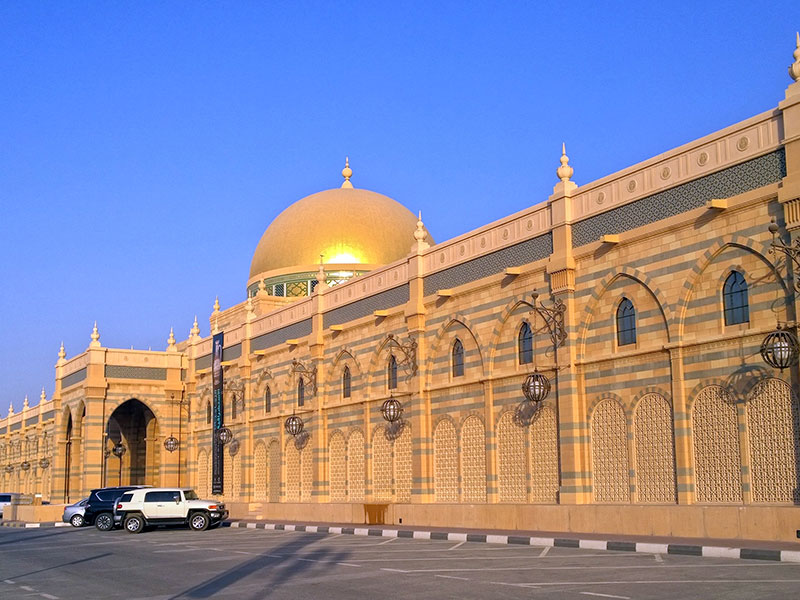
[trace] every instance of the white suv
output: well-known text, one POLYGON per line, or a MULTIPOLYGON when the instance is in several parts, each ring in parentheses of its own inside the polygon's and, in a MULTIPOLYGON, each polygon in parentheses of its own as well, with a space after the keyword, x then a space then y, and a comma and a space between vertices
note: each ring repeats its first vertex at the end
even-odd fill
POLYGON ((115 506, 115 512, 121 519, 124 529, 131 533, 140 533, 146 526, 171 524, 178 525, 188 525, 192 530, 203 531, 211 525, 221 523, 229 515, 224 505, 212 500, 201 500, 191 488, 144 488, 128 491, 122 495, 115 506))

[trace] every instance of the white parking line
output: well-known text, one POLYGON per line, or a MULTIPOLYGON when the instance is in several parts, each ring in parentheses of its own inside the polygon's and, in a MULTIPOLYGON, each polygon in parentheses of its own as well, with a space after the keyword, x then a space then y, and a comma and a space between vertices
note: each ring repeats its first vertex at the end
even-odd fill
POLYGON ((539 586, 543 587, 568 586, 609 585, 629 585, 633 584, 644 585, 683 584, 691 585, 702 584, 716 584, 767 583, 800 583, 800 579, 750 579, 724 580, 716 579, 710 580, 706 579, 700 580, 681 579, 679 580, 641 580, 599 581, 542 582, 524 583, 516 583, 490 582, 495 584, 526 588, 539 586))
POLYGON ((448 547, 448 551, 450 550, 454 550, 466 543, 466 541, 462 541, 460 542, 449 548, 448 547))
MULTIPOLYGON (((615 566, 606 565, 602 566, 530 566, 462 568, 409 569, 403 572, 413 573, 460 572, 485 571, 534 571, 601 570, 605 571, 614 570, 653 569, 652 565, 635 565, 615 566)), ((701 564, 678 564, 670 565, 664 564, 658 569, 689 569, 693 568, 704 569, 712 568, 717 569, 727 567, 741 569, 741 564, 725 564, 721 565, 701 564)), ((796 565, 777 562, 763 564, 749 564, 748 567, 769 567, 796 568, 796 565)), ((438 556, 437 561, 454 560, 463 560, 471 558, 477 560, 489 560, 485 557, 460 557, 450 559, 438 556)), ((383 562, 384 559, 366 559, 361 562, 383 562)), ((429 558, 422 558, 418 559, 401 559, 405 562, 412 560, 432 560, 429 558)), ((385 559, 394 562, 398 562, 398 559, 385 559)), ((563 555, 556 558, 564 559, 563 555)), ((497 557, 506 559, 510 557, 497 557)), ((515 559, 524 557, 511 557, 515 559)), ((786 582, 795 580, 782 580, 786 582)))
POLYGON ((382 546, 380 545, 385 545, 391 542, 393 542, 398 538, 394 537, 392 537, 388 539, 375 545, 382 546))
POLYGON ((623 600, 631 600, 630 597, 615 595, 598 593, 590 592, 579 592, 580 594, 585 595, 596 596, 601 597, 618 599, 623 600))
POLYGON ((539 558, 544 558, 549 552, 551 547, 549 546, 545 546, 542 551, 539 555, 539 558))
POLYGON ((461 580, 469 581, 469 579, 464 577, 451 576, 447 575, 435 575, 436 577, 461 580))

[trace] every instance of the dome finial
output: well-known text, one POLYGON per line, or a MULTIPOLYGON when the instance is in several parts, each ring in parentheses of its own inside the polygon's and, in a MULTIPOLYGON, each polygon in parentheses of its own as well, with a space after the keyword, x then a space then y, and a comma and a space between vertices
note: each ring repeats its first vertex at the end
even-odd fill
POLYGON ((574 170, 569 164, 569 159, 565 151, 565 143, 562 142, 562 155, 560 159, 561 166, 557 170, 557 175, 562 182, 568 182, 573 174, 574 170))
POLYGON ((412 247, 412 251, 422 252, 431 246, 425 241, 427 237, 427 231, 425 230, 421 215, 421 210, 418 214, 418 219, 414 233, 414 237, 417 243, 412 247))
POLYGON ((199 333, 200 333, 199 327, 197 319, 197 316, 195 315, 193 324, 190 330, 190 339, 196 338, 199 337, 199 333))
POLYGON ((340 188, 353 188, 352 182, 351 184, 350 179, 352 175, 352 170, 349 165, 349 157, 346 157, 346 162, 345 167, 342 171, 342 175, 345 179, 340 188))
POLYGON ((167 342, 167 351, 174 351, 177 349, 176 346, 176 341, 174 335, 174 328, 172 327, 171 326, 169 336, 167 342))
POLYGON ((797 32, 796 37, 796 48, 793 54, 795 60, 793 64, 789 66, 789 74, 791 78, 795 81, 800 81, 800 32, 797 32))
POLYGON ((213 307, 213 313, 218 313, 220 309, 220 305, 218 297, 219 296, 215 297, 215 301, 213 307))
POLYGON ((316 276, 316 280, 318 284, 323 284, 326 280, 326 276, 323 263, 324 254, 319 254, 320 258, 318 270, 316 276))
POLYGON ((43 385, 42 390, 40 396, 40 405, 47 401, 47 398, 44 386, 43 385))
POLYGON ((66 354, 64 344, 62 340, 58 354, 59 363, 60 362, 65 360, 66 354))

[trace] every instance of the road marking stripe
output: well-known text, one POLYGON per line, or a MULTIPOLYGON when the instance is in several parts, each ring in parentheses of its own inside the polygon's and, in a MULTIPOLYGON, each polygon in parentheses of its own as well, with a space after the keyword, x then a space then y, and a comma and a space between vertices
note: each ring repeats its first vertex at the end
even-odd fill
POLYGON ((550 546, 545 546, 542 551, 539 555, 539 558, 544 558, 549 552, 551 548, 550 546))
POLYGON ((615 595, 590 592, 579 592, 580 594, 585 595, 596 596, 601 597, 618 599, 623 600, 631 600, 630 597, 615 595))
POLYGON ((20 585, 19 588, 23 590, 31 592, 35 591, 34 588, 30 587, 31 586, 20 585))
POLYGON ((436 577, 461 580, 469 581, 469 579, 468 578, 452 576, 444 575, 435 575, 436 577))
POLYGON ((654 558, 657 563, 662 563, 663 565, 663 558, 661 554, 654 554, 654 558))
POLYGON ((513 583, 491 582, 493 583, 518 587, 547 586, 553 587, 558 586, 593 585, 624 585, 637 584, 641 585, 680 584, 696 585, 701 583, 706 584, 722 584, 727 583, 731 584, 748 583, 800 583, 800 579, 772 579, 774 580, 760 579, 732 580, 725 581, 717 579, 709 580, 693 580, 682 579, 678 580, 644 580, 602 581, 592 581, 588 582, 584 581, 555 582, 513 583))
POLYGON ((344 566, 355 567, 360 567, 360 565, 349 563, 341 562, 337 562, 336 564, 344 566))
POLYGON ((466 540, 462 541, 447 549, 450 550, 454 550, 466 543, 466 540))
POLYGON ((52 595, 44 593, 40 593, 41 596, 48 599, 49 600, 59 600, 59 597, 52 595))
POLYGON ((391 537, 386 540, 374 545, 384 545, 394 541, 398 538, 395 537, 391 537))

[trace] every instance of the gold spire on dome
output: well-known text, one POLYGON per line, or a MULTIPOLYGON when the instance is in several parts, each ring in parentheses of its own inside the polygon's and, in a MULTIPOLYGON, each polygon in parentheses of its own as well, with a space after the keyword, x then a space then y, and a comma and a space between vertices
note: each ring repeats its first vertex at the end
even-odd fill
POLYGON ((214 313, 218 313, 220 309, 220 305, 218 297, 218 295, 215 299, 215 301, 213 307, 213 311, 214 313))
POLYGON ((796 37, 796 48, 793 54, 795 60, 793 64, 789 66, 788 71, 791 78, 795 81, 800 81, 800 32, 797 32, 796 37))
POLYGON ((562 142, 562 155, 560 159, 561 166, 557 170, 557 175, 562 182, 566 182, 569 181, 574 172, 573 168, 569 164, 569 159, 565 151, 565 143, 562 142))
POLYGON ((349 165, 349 157, 346 157, 346 162, 345 167, 342 171, 342 175, 345 179, 340 188, 354 188, 350 180, 353 172, 349 165))

